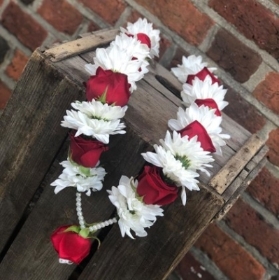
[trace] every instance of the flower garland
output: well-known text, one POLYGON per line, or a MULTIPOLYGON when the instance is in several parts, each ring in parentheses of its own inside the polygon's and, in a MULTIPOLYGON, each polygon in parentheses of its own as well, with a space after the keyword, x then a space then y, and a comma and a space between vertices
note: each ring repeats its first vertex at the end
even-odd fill
POLYGON ((106 221, 90 225, 85 222, 82 212, 81 192, 85 192, 89 196, 92 192, 101 190, 106 173, 99 163, 99 159, 103 151, 108 150, 109 136, 115 134, 125 134, 125 124, 121 122, 127 109, 127 104, 132 93, 137 87, 136 83, 148 72, 148 61, 159 54, 159 30, 155 30, 146 19, 140 19, 133 24, 128 22, 127 29, 121 28, 121 32, 115 39, 108 48, 97 49, 93 64, 86 64, 85 68, 91 75, 86 84, 86 101, 81 102, 77 101, 71 104, 73 110, 67 110, 61 125, 74 130, 70 134, 70 145, 68 159, 61 163, 64 169, 58 179, 51 184, 57 193, 67 187, 73 187, 77 188, 76 201, 76 207, 79 225, 59 227, 51 236, 51 240, 55 249, 59 253, 59 263, 80 263, 89 253, 91 243, 89 237, 97 239, 94 235, 97 230, 117 222, 123 238, 125 234, 134 239, 131 229, 136 236, 143 237, 147 235, 146 229, 153 225, 156 221, 158 216, 163 216, 162 206, 172 203, 177 198, 180 187, 182 203, 186 205, 186 190, 199 190, 198 181, 199 171, 209 174, 208 169, 213 161, 212 153, 222 154, 221 147, 226 144, 224 139, 229 139, 228 135, 222 134, 220 125, 222 120, 221 111, 228 103, 223 100, 226 92, 217 77, 212 73, 216 68, 207 68, 201 57, 191 56, 187 58, 183 57, 182 64, 171 70, 183 84, 181 95, 183 102, 188 108, 178 108, 177 119, 169 120, 168 124, 173 133, 167 131, 164 140, 160 139, 160 145, 154 145, 154 152, 147 152, 142 154, 143 158, 149 163, 144 166, 142 173, 138 175, 138 180, 124 176, 121 177, 118 186, 113 186, 108 192, 108 198, 117 209, 117 217, 106 221))

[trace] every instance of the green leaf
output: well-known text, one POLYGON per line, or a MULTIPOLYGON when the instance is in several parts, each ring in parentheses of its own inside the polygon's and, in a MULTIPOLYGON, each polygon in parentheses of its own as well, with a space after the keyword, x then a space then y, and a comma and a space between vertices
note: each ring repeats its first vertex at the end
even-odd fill
POLYGON ((76 225, 73 225, 69 227, 65 230, 63 231, 66 232, 72 232, 79 233, 80 229, 80 227, 76 225))
POLYGON ((98 99, 98 101, 102 102, 104 105, 106 102, 106 96, 108 88, 109 87, 107 87, 104 92, 98 99))
POLYGON ((101 243, 100 239, 95 236, 91 236, 90 238, 97 240, 98 244, 98 250, 99 248, 101 244, 101 243))
POLYGON ((80 230, 79 235, 83 237, 84 238, 88 238, 89 232, 90 234, 89 228, 84 228, 80 230))

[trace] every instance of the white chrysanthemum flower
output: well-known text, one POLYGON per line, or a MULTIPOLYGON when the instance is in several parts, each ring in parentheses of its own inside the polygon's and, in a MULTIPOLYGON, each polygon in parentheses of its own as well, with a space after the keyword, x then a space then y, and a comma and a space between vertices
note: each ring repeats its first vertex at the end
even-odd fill
POLYGON ((127 25, 127 29, 120 27, 120 30, 124 33, 130 34, 135 36, 140 33, 142 33, 148 36, 150 40, 150 44, 151 46, 150 51, 150 55, 152 59, 154 56, 159 56, 159 51, 160 31, 156 29, 153 29, 152 23, 148 23, 146 19, 139 18, 135 23, 128 23, 127 25))
POLYGON ((189 140, 188 137, 181 137, 181 135, 175 131, 173 131, 173 138, 168 130, 164 141, 160 140, 162 146, 154 145, 155 153, 151 152, 143 153, 142 155, 144 159, 154 165, 162 168, 165 176, 171 180, 178 186, 182 186, 181 198, 184 206, 186 203, 186 196, 185 187, 191 190, 199 190, 198 183, 196 179, 199 175, 196 171, 199 170, 208 174, 209 175, 208 171, 205 168, 211 167, 210 162, 214 161, 210 154, 202 149, 199 142, 197 142, 197 136, 189 140))
MULTIPOLYGON (((202 57, 200 56, 191 55, 186 58, 184 55, 182 58, 182 64, 177 66, 178 67, 171 68, 172 73, 176 76, 181 83, 185 83, 186 82, 189 75, 194 75, 201 71, 204 67, 208 67, 206 62, 202 62, 202 57)), ((209 71, 212 72, 216 70, 218 68, 208 68, 209 71)))
POLYGON ((109 143, 109 135, 120 134, 125 134, 125 126, 120 120, 124 116, 126 111, 128 107, 114 106, 102 103, 93 99, 91 102, 81 102, 77 101, 71 104, 74 109, 79 111, 71 110, 72 111, 66 110, 66 116, 64 116, 64 121, 61 122, 61 126, 77 130, 75 136, 78 136, 82 134, 93 137, 105 144, 109 143))
POLYGON ((96 75, 96 68, 100 67, 105 70, 111 70, 127 75, 128 79, 128 83, 131 85, 130 90, 132 93, 136 88, 136 82, 142 79, 145 73, 149 72, 147 68, 148 63, 146 60, 142 60, 134 59, 134 56, 121 49, 118 45, 113 44, 109 47, 105 49, 106 48, 98 48, 96 51, 96 57, 93 58, 95 64, 86 64, 85 69, 92 75, 96 75))
POLYGON ((228 139, 231 137, 226 134, 221 134, 222 130, 220 126, 223 117, 215 115, 215 109, 211 109, 208 107, 203 105, 199 107, 197 104, 193 103, 192 105, 185 110, 181 108, 178 109, 177 115, 177 119, 171 119, 168 121, 168 125, 172 130, 179 131, 181 130, 193 122, 198 121, 206 130, 208 134, 211 139, 212 143, 216 150, 216 154, 222 155, 221 145, 222 146, 226 145, 226 142, 222 139, 228 139))
POLYGON ((119 217, 118 223, 120 228, 122 237, 126 234, 130 237, 134 239, 130 231, 133 230, 137 236, 142 237, 147 236, 147 233, 144 228, 152 226, 156 220, 156 216, 163 216, 163 209, 158 205, 147 205, 143 202, 141 198, 137 196, 136 191, 137 186, 138 182, 123 175, 120 180, 119 185, 116 187, 113 186, 111 190, 108 190, 109 198, 113 205, 117 208, 117 212, 119 217))
POLYGON ((211 77, 207 76, 204 81, 202 81, 197 78, 194 79, 192 85, 184 83, 183 86, 183 90, 181 94, 182 99, 186 106, 188 106, 192 104, 196 99, 213 99, 216 103, 220 111, 224 109, 225 106, 227 106, 228 102, 224 101, 224 98, 227 91, 228 90, 224 89, 222 85, 220 86, 216 83, 212 83, 211 77))
POLYGON ((149 53, 149 49, 147 45, 143 44, 135 38, 131 37, 124 33, 120 33, 120 35, 117 35, 114 41, 111 42, 111 46, 117 45, 119 49, 124 51, 129 57, 136 58, 141 61, 145 60, 146 58, 150 57, 149 53))
POLYGON ((105 169, 101 167, 87 168, 76 164, 68 160, 61 163, 64 168, 61 174, 58 179, 51 183, 51 186, 56 186, 55 191, 54 189, 55 195, 62 190, 67 187, 76 187, 78 192, 86 192, 86 195, 90 195, 91 191, 98 191, 102 189, 103 185, 102 181, 103 181, 106 174, 105 169))

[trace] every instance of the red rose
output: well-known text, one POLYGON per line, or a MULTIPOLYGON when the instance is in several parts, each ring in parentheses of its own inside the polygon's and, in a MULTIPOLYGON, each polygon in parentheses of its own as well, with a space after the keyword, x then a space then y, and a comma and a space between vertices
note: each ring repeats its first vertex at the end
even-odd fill
POLYGON ((119 106, 123 106, 127 104, 130 97, 130 93, 129 89, 130 85, 128 81, 127 75, 109 70, 104 70, 100 67, 98 67, 95 75, 90 77, 86 84, 86 97, 89 102, 93 99, 97 99, 95 100, 101 99, 105 96, 105 103, 112 104, 119 106))
POLYGON ((171 185, 164 182, 161 177, 160 174, 161 169, 157 167, 153 166, 144 166, 144 170, 138 179, 139 179, 137 190, 138 195, 143 197, 143 202, 147 204, 151 204, 166 205, 172 203, 177 197, 178 189, 175 185, 171 185))
POLYGON ((196 78, 194 77, 198 77, 201 81, 204 81, 206 77, 207 76, 209 75, 211 77, 212 83, 218 83, 220 86, 220 82, 219 79, 214 76, 208 69, 209 68, 204 67, 201 71, 196 74, 192 75, 188 75, 186 82, 187 83, 191 85, 192 85, 193 81, 196 78))
POLYGON ((216 152, 216 150, 213 144, 211 139, 206 130, 198 121, 194 121, 178 132, 180 133, 182 137, 187 135, 189 138, 190 139, 195 136, 197 135, 197 142, 198 140, 201 144, 201 148, 202 147, 204 151, 208 151, 212 153, 216 152))
POLYGON ((146 44, 150 49, 151 47, 151 42, 150 38, 145 34, 143 33, 138 33, 136 36, 138 41, 139 40, 142 44, 146 44))
POLYGON ((214 99, 208 98, 206 99, 196 99, 195 102, 199 107, 202 105, 209 107, 213 109, 217 109, 215 111, 215 115, 220 116, 221 116, 221 113, 219 109, 217 104, 214 99))
POLYGON ((68 226, 61 226, 55 230, 51 236, 51 240, 54 248, 58 254, 60 259, 62 259, 66 261, 74 262, 74 263, 78 264, 88 255, 90 251, 91 243, 89 239, 85 238, 84 238, 77 233, 72 231, 65 232, 65 230, 70 227, 68 226))
POLYGON ((98 162, 102 152, 108 150, 108 147, 99 141, 97 140, 86 140, 81 137, 82 136, 75 137, 74 134, 70 134, 70 149, 71 159, 76 163, 85 167, 91 168, 95 167, 98 162))

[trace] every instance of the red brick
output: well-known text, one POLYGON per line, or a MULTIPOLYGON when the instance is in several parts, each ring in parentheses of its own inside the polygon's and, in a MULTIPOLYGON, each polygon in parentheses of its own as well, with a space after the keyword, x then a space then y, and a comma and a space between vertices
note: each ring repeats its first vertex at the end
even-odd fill
POLYGON ((145 17, 138 12, 139 11, 133 10, 132 11, 127 19, 127 22, 131 22, 132 23, 136 22, 139 18, 143 18, 145 17))
POLYGON ((225 220, 229 227, 230 227, 236 232, 243 237, 246 241, 248 243, 254 247, 265 257, 271 262, 275 264, 279 265, 279 230, 274 228, 272 225, 267 223, 262 216, 253 209, 247 204, 242 201, 243 200, 238 200, 226 216, 225 220))
POLYGON ((11 95, 11 91, 1 80, 0 82, 0 109, 4 109, 6 104, 9 99, 11 95))
POLYGON ((33 50, 37 47, 41 45, 47 36, 47 33, 43 27, 38 24, 31 16, 21 10, 14 2, 10 2, 2 15, 2 19, 1 21, 4 27, 17 37, 22 43, 28 47, 33 50))
POLYGON ((275 129, 269 133, 269 137, 267 142, 266 143, 269 148, 268 157, 269 161, 273 164, 279 166, 279 129, 275 129))
POLYGON ((158 61, 161 59, 167 49, 171 46, 171 42, 165 37, 161 34, 160 39, 159 57, 156 57, 155 60, 158 61))
POLYGON ((247 190, 249 194, 259 201, 262 205, 273 213, 278 217, 279 217, 279 179, 274 177, 269 171, 268 169, 264 168, 263 168, 256 178, 253 180, 247 190))
POLYGON ((195 45, 199 45, 204 39, 209 29, 213 26, 213 22, 207 15, 202 13, 188 0, 166 1, 156 0, 152 1, 148 0, 137 0, 137 2, 148 10, 153 14, 159 18, 161 22, 178 34, 191 44, 195 45))
POLYGON ((96 23, 92 22, 90 22, 87 30, 88 32, 92 32, 100 29, 100 28, 96 23))
POLYGON ((241 97, 237 92, 227 86, 224 87, 229 89, 228 90, 225 97, 225 100, 229 102, 229 105, 225 107, 224 112, 226 114, 229 116, 238 123, 239 123, 245 128, 252 133, 256 133, 258 131, 265 125, 266 121, 266 120, 260 112, 253 106, 248 102, 241 97))
POLYGON ((56 1, 58 0, 45 0, 41 6, 38 11, 39 14, 59 31, 68 34, 72 35, 76 30, 83 20, 83 16, 74 7, 64 0, 56 1))
POLYGON ((277 114, 279 114, 279 73, 273 72, 269 72, 266 76, 264 80, 258 84, 253 93, 253 94, 258 100, 264 104, 270 109, 277 114))
POLYGON ((228 21, 234 25, 242 33, 249 39, 254 41, 259 47, 265 50, 275 57, 275 58, 279 58, 279 18, 274 15, 272 11, 269 10, 256 1, 254 0, 233 0, 229 1, 225 0, 210 0, 209 5, 228 21))
POLYGON ((265 270, 261 264, 256 260, 246 251, 237 243, 230 237, 218 228, 215 224, 211 224, 197 241, 196 246, 206 253, 225 275, 230 279, 240 280, 251 279, 256 280, 260 280, 265 272, 265 270))
POLYGON ((8 76, 15 80, 18 80, 28 60, 28 58, 25 54, 18 50, 16 50, 13 58, 10 64, 7 66, 6 71, 5 71, 8 76))
POLYGON ((183 258, 179 264, 176 269, 176 271, 179 275, 181 278, 181 280, 201 280, 199 279, 208 280, 214 280, 214 277, 208 272, 205 269, 190 253, 187 253, 183 258))
POLYGON ((207 52, 207 55, 215 61, 221 67, 232 75, 234 79, 242 83, 246 82, 250 77, 258 68, 262 61, 262 59, 259 54, 258 54, 244 44, 231 34, 223 29, 220 29, 215 36, 214 40, 211 46, 207 52))
POLYGON ((79 1, 102 17, 103 19, 112 25, 114 25, 121 15, 124 10, 126 6, 126 5, 123 0, 105 0, 101 1, 97 0, 79 0, 79 1))

